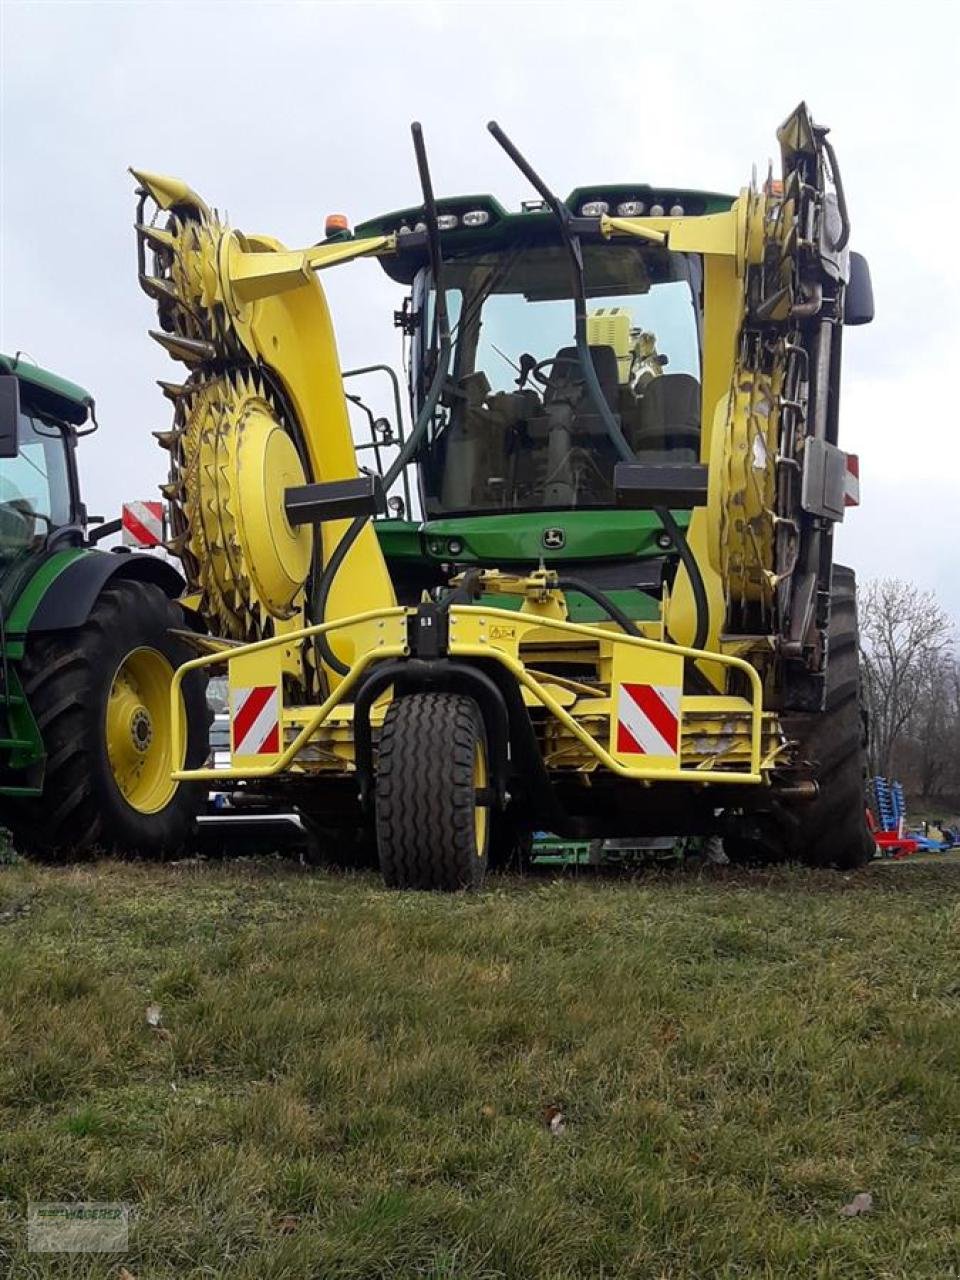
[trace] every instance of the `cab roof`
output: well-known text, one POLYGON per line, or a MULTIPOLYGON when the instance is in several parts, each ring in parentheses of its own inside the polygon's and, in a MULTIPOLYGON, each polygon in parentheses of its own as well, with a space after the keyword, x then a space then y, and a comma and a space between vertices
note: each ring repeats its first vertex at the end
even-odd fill
POLYGON ((82 387, 18 356, 8 356, 0 353, 0 373, 17 377, 24 389, 24 398, 41 410, 77 426, 81 425, 87 420, 94 403, 93 396, 82 387))
MULTIPOLYGON (((453 215, 459 220, 455 228, 441 231, 444 248, 452 257, 502 248, 519 240, 548 241, 556 235, 557 221, 541 200, 525 201, 521 211, 509 211, 491 194, 479 194, 437 198, 438 216, 453 215), (482 226, 463 227, 463 214, 474 211, 485 213, 487 218, 482 226)), ((580 215, 584 206, 599 201, 606 202, 610 213, 616 213, 618 204, 641 201, 646 212, 658 204, 667 211, 679 205, 688 216, 728 212, 736 199, 732 195, 671 187, 655 187, 645 184, 608 184, 574 188, 564 203, 573 215, 580 215)), ((384 214, 358 224, 354 231, 356 237, 361 238, 399 233, 397 254, 380 257, 379 261, 388 275, 399 283, 409 283, 428 257, 425 237, 415 233, 415 226, 424 219, 423 206, 414 206, 384 214)))

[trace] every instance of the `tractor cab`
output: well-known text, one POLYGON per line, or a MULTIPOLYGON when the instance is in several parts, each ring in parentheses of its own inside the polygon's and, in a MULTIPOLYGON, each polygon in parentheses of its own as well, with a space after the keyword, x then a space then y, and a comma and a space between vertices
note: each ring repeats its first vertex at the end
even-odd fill
POLYGON ((81 388, 19 358, 0 356, 0 435, 4 444, 0 450, 0 607, 9 608, 24 581, 32 574, 39 559, 54 549, 83 545, 84 514, 79 494, 74 447, 79 429, 89 420, 94 400, 81 388))

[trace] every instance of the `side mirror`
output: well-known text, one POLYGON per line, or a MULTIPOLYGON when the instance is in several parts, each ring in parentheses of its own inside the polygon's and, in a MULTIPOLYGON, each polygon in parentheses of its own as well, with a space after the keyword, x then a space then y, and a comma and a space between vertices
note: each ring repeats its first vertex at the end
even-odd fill
POLYGON ((843 324, 852 326, 870 323, 874 318, 874 300, 869 266, 866 258, 862 255, 851 251, 849 258, 849 277, 844 294, 844 307, 843 324))
POLYGON ((18 454, 18 431, 20 410, 19 391, 19 380, 13 375, 1 375, 0 380, 0 459, 15 458, 18 454))

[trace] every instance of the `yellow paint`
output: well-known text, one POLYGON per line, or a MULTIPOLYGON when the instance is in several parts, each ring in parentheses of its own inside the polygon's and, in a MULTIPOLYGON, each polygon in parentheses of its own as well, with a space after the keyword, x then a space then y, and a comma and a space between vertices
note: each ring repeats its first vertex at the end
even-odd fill
POLYGON ((175 768, 181 767, 185 756, 185 710, 179 687, 174 689, 174 671, 164 655, 151 648, 141 647, 128 654, 120 664, 111 683, 105 715, 105 740, 110 769, 117 787, 124 799, 132 808, 145 815, 158 813, 173 799, 177 786, 171 776, 175 768))

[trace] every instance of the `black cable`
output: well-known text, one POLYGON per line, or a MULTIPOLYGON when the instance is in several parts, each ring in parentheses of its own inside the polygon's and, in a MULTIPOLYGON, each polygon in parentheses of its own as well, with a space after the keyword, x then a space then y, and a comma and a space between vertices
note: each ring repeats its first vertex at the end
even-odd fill
MULTIPOLYGON (((397 477, 416 454, 429 426, 447 378, 452 347, 443 274, 436 205, 424 147, 421 126, 415 122, 411 127, 424 200, 425 219, 428 227, 431 261, 434 283, 438 346, 436 369, 427 395, 405 444, 383 478, 384 493, 388 492, 397 477)), ((367 515, 353 520, 324 567, 315 589, 314 616, 317 624, 324 621, 332 583, 346 556, 369 519, 367 515)), ((325 632, 317 636, 317 644, 324 662, 340 675, 346 675, 350 668, 333 653, 325 632)))
MULTIPOLYGON (((570 225, 571 211, 554 194, 495 122, 490 122, 487 129, 544 199, 557 221, 562 239, 571 259, 574 302, 576 348, 589 395, 611 441, 621 460, 632 464, 637 460, 624 436, 621 427, 608 404, 595 369, 587 338, 586 296, 582 246, 579 236, 572 233, 570 225)), ((708 600, 700 568, 683 533, 669 511, 663 508, 655 508, 656 513, 669 536, 690 578, 697 617, 694 648, 702 648, 708 634, 709 625, 708 600)))
POLYGON ((590 584, 576 577, 566 576, 558 579, 558 586, 565 590, 570 590, 586 596, 601 607, 613 621, 617 623, 626 634, 636 638, 643 638, 642 633, 634 622, 604 593, 590 584))
POLYGON ((703 649, 708 637, 709 609, 705 586, 700 568, 684 533, 677 524, 671 511, 664 507, 656 507, 654 510, 664 529, 670 537, 688 574, 694 599, 696 622, 695 636, 691 647, 695 649, 703 649))

